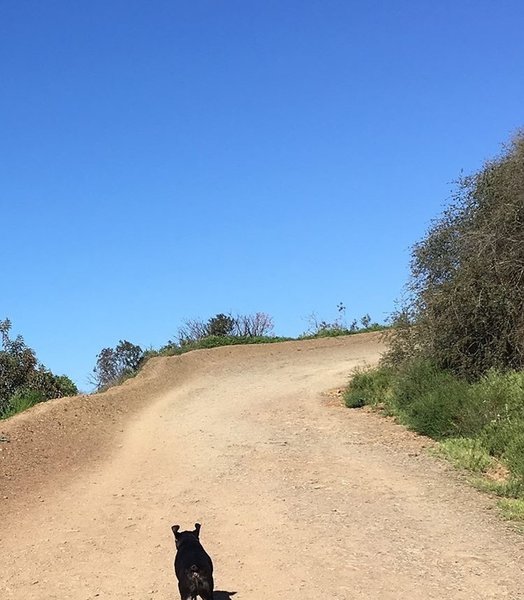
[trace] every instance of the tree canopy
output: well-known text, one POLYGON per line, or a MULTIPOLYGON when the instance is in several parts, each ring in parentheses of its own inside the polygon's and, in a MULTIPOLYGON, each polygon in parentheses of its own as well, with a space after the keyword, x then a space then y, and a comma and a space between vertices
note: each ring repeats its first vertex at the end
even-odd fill
POLYGON ((500 156, 487 162, 479 172, 460 178, 453 201, 440 217, 434 221, 426 235, 413 249, 407 299, 395 316, 395 329, 389 361, 398 362, 415 355, 432 360, 439 366, 472 380, 490 369, 522 369, 524 365, 524 133, 518 133, 504 149, 500 156))

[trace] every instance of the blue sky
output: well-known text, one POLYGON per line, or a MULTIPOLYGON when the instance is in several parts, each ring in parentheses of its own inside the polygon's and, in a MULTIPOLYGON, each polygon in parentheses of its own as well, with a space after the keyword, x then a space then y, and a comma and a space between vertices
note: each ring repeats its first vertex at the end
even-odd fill
POLYGON ((368 314, 382 322, 394 307, 409 273, 409 249, 447 202, 459 172, 477 170, 524 122, 524 5, 520 0, 474 1, 226 0, 222 1, 128 0, 0 0, 0 191, 2 259, 0 274, 0 318, 8 317, 48 368, 71 376, 83 390, 100 349, 125 338, 144 347, 159 346, 174 336, 183 319, 225 313, 265 311, 274 317, 276 334, 296 335, 306 330, 308 314, 335 319, 337 302, 343 301, 349 318, 368 314))

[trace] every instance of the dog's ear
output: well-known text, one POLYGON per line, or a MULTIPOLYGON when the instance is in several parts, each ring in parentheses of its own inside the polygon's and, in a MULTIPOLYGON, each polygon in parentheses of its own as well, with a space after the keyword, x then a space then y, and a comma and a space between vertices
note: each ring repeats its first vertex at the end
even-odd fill
POLYGON ((199 537, 200 527, 201 529, 201 524, 199 523, 195 523, 195 529, 193 533, 194 533, 197 538, 199 537))
POLYGON ((173 525, 171 528, 173 533, 176 539, 177 537, 178 539, 179 535, 178 532, 180 528, 180 525, 173 525))

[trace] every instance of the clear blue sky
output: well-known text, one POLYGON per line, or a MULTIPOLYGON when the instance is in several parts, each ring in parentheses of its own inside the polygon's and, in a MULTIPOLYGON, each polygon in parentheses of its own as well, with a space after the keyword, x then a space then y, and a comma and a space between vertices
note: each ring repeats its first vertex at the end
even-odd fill
POLYGON ((332 320, 338 302, 345 302, 349 317, 370 313, 374 320, 385 320, 408 277, 409 249, 446 203, 458 174, 478 169, 524 121, 524 3, 520 0, 391 0, 358 2, 347 0, 216 0, 181 2, 173 0, 0 0, 0 215, 1 221, 0 318, 9 317, 42 362, 55 372, 69 374, 84 390, 98 351, 125 338, 144 347, 165 344, 186 317, 206 318, 218 312, 267 312, 274 317, 277 334, 296 335, 305 330, 310 312, 332 320))

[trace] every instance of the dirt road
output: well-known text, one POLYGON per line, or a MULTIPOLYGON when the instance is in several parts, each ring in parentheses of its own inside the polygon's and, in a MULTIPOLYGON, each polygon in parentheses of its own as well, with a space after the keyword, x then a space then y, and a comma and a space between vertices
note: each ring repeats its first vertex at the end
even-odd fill
POLYGON ((201 539, 215 561, 217 600, 226 600, 229 592, 237 591, 236 600, 403 599, 524 599, 524 538, 498 519, 491 500, 466 486, 452 470, 423 451, 427 441, 370 412, 344 409, 322 392, 343 384, 353 366, 376 361, 382 348, 375 334, 260 346, 224 348, 151 361, 137 378, 103 395, 54 401, 0 424, 0 432, 11 440, 0 444, 0 589, 2 600, 75 600, 108 599, 163 600, 178 598, 172 567, 174 547, 170 525, 177 522, 187 529, 197 521, 202 523, 201 539))

